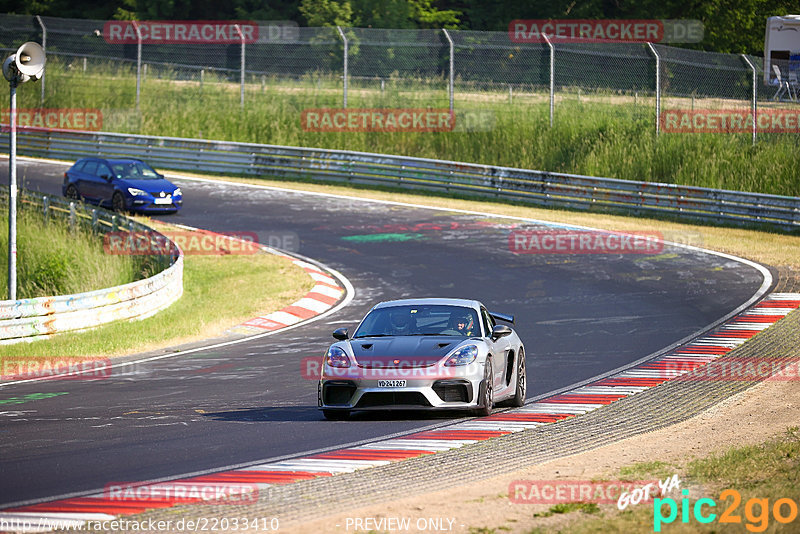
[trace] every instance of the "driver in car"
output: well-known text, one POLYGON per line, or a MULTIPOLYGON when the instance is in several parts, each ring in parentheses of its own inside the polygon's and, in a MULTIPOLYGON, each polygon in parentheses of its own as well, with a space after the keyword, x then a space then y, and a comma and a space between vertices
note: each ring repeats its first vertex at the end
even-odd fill
POLYGON ((474 326, 474 322, 473 318, 471 314, 467 314, 461 315, 459 314, 451 319, 451 329, 455 330, 464 336, 468 337, 473 335, 474 326))
POLYGON ((395 335, 409 335, 411 332, 411 318, 408 312, 404 310, 398 310, 392 312, 390 315, 390 321, 395 335))

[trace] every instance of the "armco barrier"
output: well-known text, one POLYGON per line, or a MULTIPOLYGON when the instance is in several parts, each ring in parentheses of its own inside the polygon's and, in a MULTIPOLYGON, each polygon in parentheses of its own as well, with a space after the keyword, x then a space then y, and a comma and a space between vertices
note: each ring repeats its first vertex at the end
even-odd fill
MULTIPOLYGON (((594 177, 400 156, 333 150, 122 134, 55 130, 28 130, 18 137, 18 151, 24 155, 64 159, 72 159, 90 155, 139 157, 161 168, 285 178, 321 179, 341 182, 454 192, 514 200, 546 206, 626 212, 632 214, 655 214, 725 223, 763 224, 786 230, 797 230, 800 226, 800 198, 667 184, 594 177)), ((8 138, 0 135, 0 143, 8 138)))
MULTIPOLYGON (((37 338, 67 331, 90 328, 113 321, 145 318, 170 305, 183 294, 183 254, 162 256, 165 268, 154 276, 123 285, 79 294, 25 299, 0 301, 0 343, 10 343, 37 338)), ((165 237, 148 227, 119 215, 97 208, 89 209, 56 197, 41 196, 24 190, 20 195, 20 202, 35 209, 41 208, 43 216, 48 218, 61 216, 66 224, 86 224, 96 231, 104 227, 113 231, 149 232, 149 235, 165 237)), ((7 188, 2 195, 7 198, 7 188)))

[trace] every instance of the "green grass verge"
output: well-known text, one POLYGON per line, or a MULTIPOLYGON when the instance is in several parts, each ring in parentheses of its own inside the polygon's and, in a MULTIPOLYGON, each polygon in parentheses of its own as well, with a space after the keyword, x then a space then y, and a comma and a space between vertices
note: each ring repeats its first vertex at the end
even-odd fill
MULTIPOLYGON (((647 478, 664 478, 665 473, 679 473, 681 480, 681 489, 688 489, 687 521, 683 523, 681 501, 685 497, 677 490, 665 496, 675 500, 677 513, 674 521, 661 525, 661 531, 671 533, 711 533, 723 531, 746 532, 797 532, 800 515, 787 525, 777 521, 774 512, 775 503, 781 499, 790 499, 794 504, 794 509, 800 508, 800 501, 797 490, 800 486, 800 432, 797 427, 791 427, 782 435, 761 444, 733 447, 722 453, 688 461, 684 465, 670 466, 658 461, 631 465, 620 470, 620 477, 625 478, 630 474, 647 478), (702 498, 712 499, 717 505, 713 508, 703 503, 702 513, 707 516, 712 513, 717 515, 709 524, 701 524, 694 516, 695 503, 702 498), (727 509, 734 523, 720 523, 720 517, 727 509), (738 503, 734 494, 722 493, 726 490, 735 490, 741 499, 738 503)), ((616 532, 646 533, 654 531, 654 506, 652 502, 632 505, 620 513, 615 507, 603 508, 595 519, 575 514, 574 519, 557 530, 577 534, 616 532)), ((783 500, 779 513, 785 518, 790 517, 792 506, 783 500)), ((669 506, 664 504, 662 508, 663 516, 669 516, 669 506)), ((541 532, 539 528, 528 532, 541 532)), ((575 504, 574 509, 583 509, 575 504)))
MULTIPOLYGON (((761 134, 759 144, 751 147, 750 134, 655 134, 653 99, 606 93, 575 95, 560 92, 556 107, 555 126, 550 128, 547 96, 541 93, 519 95, 510 103, 502 90, 457 94, 456 111, 491 112, 496 119, 493 129, 484 132, 396 133, 321 133, 302 130, 300 116, 304 108, 341 107, 341 90, 334 80, 303 79, 293 83, 271 79, 262 85, 253 79, 247 87, 245 109, 239 109, 239 85, 207 75, 204 82, 148 78, 142 83, 140 109, 135 111, 135 76, 127 68, 94 62, 86 73, 76 64, 71 68, 56 59, 48 62, 46 107, 99 108, 103 111, 103 130, 145 134, 377 152, 637 180, 644 180, 796 196, 800 195, 800 160, 797 156, 800 136, 792 134, 761 134)), ((384 94, 373 84, 365 89, 353 82, 348 107, 449 107, 445 87, 421 83, 411 88, 390 83, 384 94)), ((22 107, 39 107, 39 91, 21 91, 22 107)), ((746 107, 746 103, 700 102, 699 107, 746 107)))
MULTIPOLYGON (((102 238, 80 224, 71 229, 64 220, 53 219, 46 223, 40 212, 22 208, 17 213, 17 299, 78 293, 120 285, 150 276, 159 269, 153 257, 137 256, 109 255, 104 252, 102 238)), ((8 294, 8 280, 6 275, 8 268, 8 207, 0 211, 0 265, 0 295, 6 299, 8 294)))
POLYGON ((600 509, 596 503, 588 502, 568 502, 564 503, 559 503, 550 507, 547 511, 543 512, 535 513, 533 517, 550 517, 557 514, 567 514, 572 512, 579 511, 589 514, 595 514, 599 513, 600 509))
POLYGON ((4 359, 46 359, 60 356, 103 357, 150 350, 164 346, 199 340, 219 334, 227 328, 260 314, 280 309, 301 297, 311 289, 313 282, 304 271, 283 258, 264 253, 252 255, 200 256, 185 256, 183 296, 168 308, 149 318, 139 321, 118 322, 84 332, 69 333, 34 342, 0 346, 0 365, 4 359))
POLYGON ((665 462, 657 461, 640 462, 621 468, 619 472, 622 480, 643 480, 646 478, 658 478, 660 481, 676 472, 674 466, 665 462))

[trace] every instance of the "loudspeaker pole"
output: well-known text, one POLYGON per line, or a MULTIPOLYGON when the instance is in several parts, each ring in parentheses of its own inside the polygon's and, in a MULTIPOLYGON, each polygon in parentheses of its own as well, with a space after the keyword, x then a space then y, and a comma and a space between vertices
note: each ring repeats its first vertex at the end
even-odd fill
POLYGON ((9 169, 9 209, 8 232, 8 300, 16 300, 16 270, 17 248, 16 244, 17 186, 16 157, 16 128, 17 124, 16 107, 16 96, 17 78, 10 79, 10 124, 9 169))
POLYGON ((8 290, 9 300, 16 301, 17 290, 16 262, 17 258, 17 229, 16 225, 17 211, 17 198, 18 194, 16 166, 17 131, 16 92, 18 84, 33 80, 41 79, 44 73, 45 55, 44 49, 37 43, 27 42, 18 48, 17 52, 7 58, 2 65, 2 71, 10 86, 10 124, 9 147, 9 183, 8 260, 8 290))

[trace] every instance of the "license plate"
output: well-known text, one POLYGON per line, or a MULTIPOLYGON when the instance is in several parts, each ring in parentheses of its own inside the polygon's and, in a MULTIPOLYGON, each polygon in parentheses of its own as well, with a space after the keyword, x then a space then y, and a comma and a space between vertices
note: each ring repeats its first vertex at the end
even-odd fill
POLYGON ((378 380, 378 387, 406 387, 406 380, 378 380))
POLYGON ((154 201, 155 204, 172 204, 172 202, 171 197, 156 197, 154 201))

